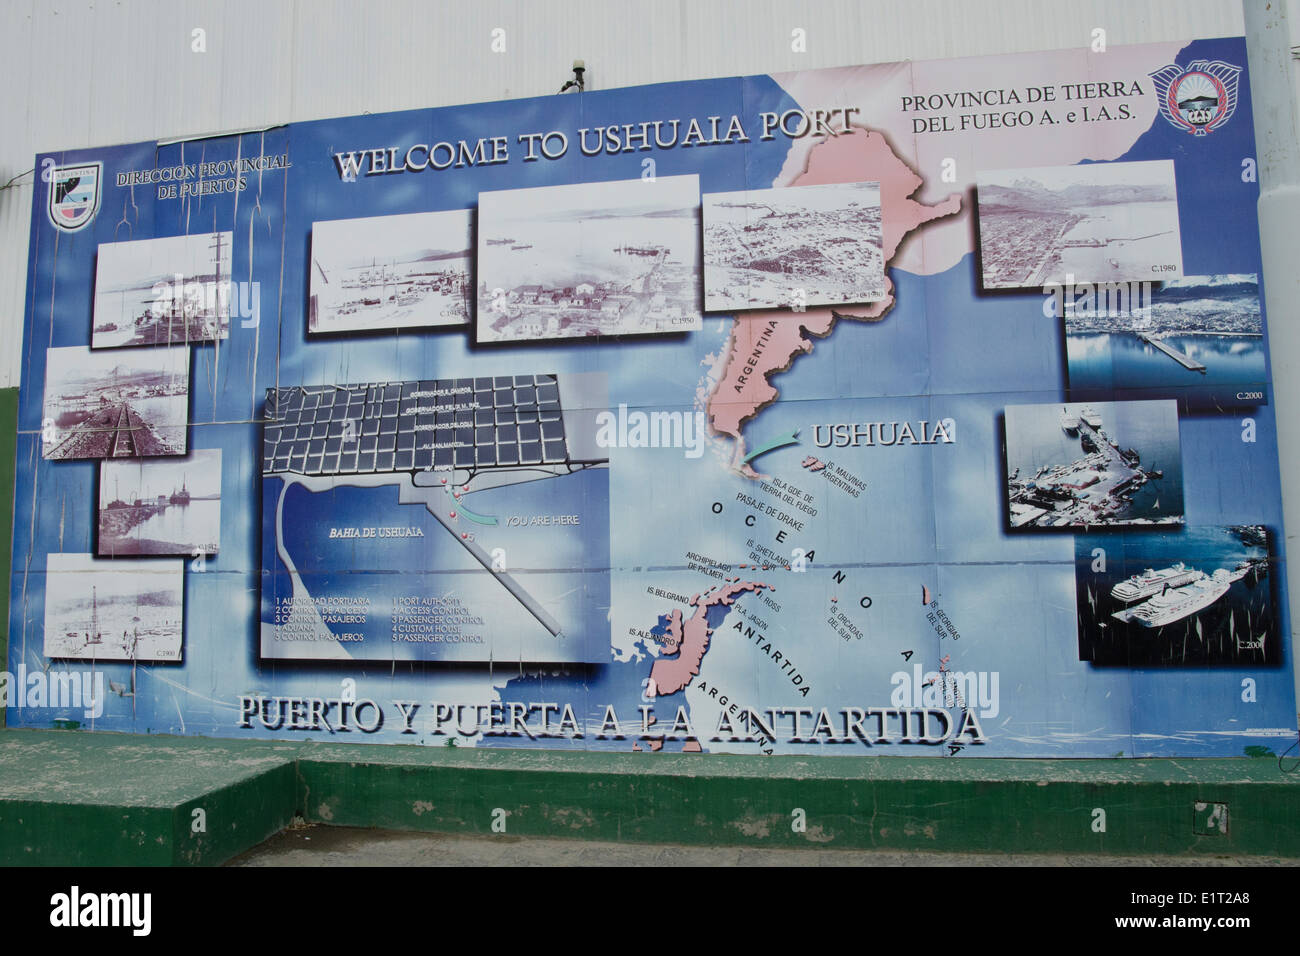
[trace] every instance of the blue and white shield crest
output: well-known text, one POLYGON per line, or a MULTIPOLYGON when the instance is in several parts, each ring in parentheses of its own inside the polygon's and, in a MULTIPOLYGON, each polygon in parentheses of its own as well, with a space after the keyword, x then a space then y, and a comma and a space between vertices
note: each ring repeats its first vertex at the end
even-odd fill
POLYGON ((1161 114, 1174 126, 1196 136, 1203 136, 1228 122, 1237 106, 1239 78, 1242 68, 1222 61, 1195 60, 1185 68, 1170 64, 1150 74, 1154 82, 1161 114))
POLYGON ((95 162, 64 166, 54 166, 48 175, 48 194, 47 211, 50 222, 58 229, 69 232, 75 232, 85 227, 93 220, 100 206, 102 174, 102 163, 95 162))

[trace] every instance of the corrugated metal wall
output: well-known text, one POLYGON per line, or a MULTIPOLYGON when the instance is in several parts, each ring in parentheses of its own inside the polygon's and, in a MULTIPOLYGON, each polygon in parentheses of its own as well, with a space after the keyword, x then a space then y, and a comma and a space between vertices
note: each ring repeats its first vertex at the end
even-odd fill
MULTIPOLYGON (((31 168, 37 152, 202 134, 334 116, 547 94, 559 89, 575 56, 585 58, 592 88, 886 61, 1004 53, 1087 45, 1095 27, 1105 28, 1109 45, 1243 33, 1241 6, 1222 0, 822 0, 804 3, 775 0, 563 0, 433 2, 429 0, 223 0, 3 0, 0 26, 0 186, 31 168), (792 51, 792 30, 806 30, 806 52, 792 51), (205 30, 206 52, 194 52, 193 30, 205 30), (504 29, 505 52, 493 52, 494 29, 504 29)), ((17 385, 30 211, 34 190, 30 173, 0 193, 0 343, 0 388, 17 385)))

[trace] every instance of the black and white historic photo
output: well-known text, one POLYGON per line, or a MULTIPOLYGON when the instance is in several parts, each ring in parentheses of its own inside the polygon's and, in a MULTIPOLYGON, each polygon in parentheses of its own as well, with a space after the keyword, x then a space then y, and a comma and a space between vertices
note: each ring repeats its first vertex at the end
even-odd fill
POLYGON ((312 228, 308 331, 314 333, 344 332, 465 325, 469 320, 473 247, 471 210, 446 211, 315 222, 312 228))
POLYGON ((130 458, 182 455, 186 452, 189 369, 189 348, 181 347, 94 351, 86 347, 72 346, 47 350, 42 429, 42 457, 52 460, 130 458))
POLYGON ((701 326, 699 177, 693 175, 479 193, 477 335, 480 342, 656 334, 698 330, 701 326))
POLYGON ((47 559, 45 582, 45 657, 66 659, 180 662, 182 657, 184 569, 183 560, 100 560, 89 554, 51 553, 47 559))
POLYGON ((215 555, 219 550, 221 502, 221 450, 197 448, 184 457, 146 461, 103 461, 100 466, 97 554, 108 557, 143 555, 215 555))
POLYGON ((984 289, 1041 287, 1048 284, 1125 281, 1163 281, 1183 276, 1183 263, 1173 161, 1169 160, 982 171, 977 174, 979 245, 984 289))
POLYGON ((98 247, 92 340, 93 349, 145 345, 173 345, 228 339, 230 322, 232 233, 227 231, 102 244, 98 247))
POLYGON ((707 311, 833 305, 878 301, 886 296, 883 256, 879 182, 860 182, 708 194, 703 197, 705 302, 707 311))

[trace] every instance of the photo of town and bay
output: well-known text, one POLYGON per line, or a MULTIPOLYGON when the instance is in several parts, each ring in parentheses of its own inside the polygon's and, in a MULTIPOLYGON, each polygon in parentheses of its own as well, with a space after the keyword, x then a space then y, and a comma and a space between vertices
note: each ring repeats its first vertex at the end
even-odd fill
POLYGON ((1183 275, 1182 250, 1173 161, 1149 161, 983 171, 977 174, 979 250, 984 289, 1035 288, 1051 283, 1128 281, 1133 280, 1166 281, 1183 275))
POLYGON ((47 349, 42 418, 42 457, 53 460, 131 458, 182 455, 186 452, 189 369, 189 348, 177 347, 95 351, 80 345, 47 349))
POLYGON ((1172 400, 1049 404, 1008 406, 1005 411, 1008 524, 1012 530, 1068 528, 1072 530, 1123 525, 1178 525, 1185 521, 1177 403, 1172 400))
POLYGON ((174 345, 212 341, 229 337, 232 232, 218 232, 102 244, 98 246, 91 346, 96 349, 146 345, 174 345))
POLYGON ((182 658, 184 561, 180 560, 100 560, 89 554, 52 553, 47 556, 45 591, 44 650, 45 657, 70 659, 180 662, 182 658))
POLYGON ((697 175, 486 192, 479 193, 477 341, 492 342, 683 332, 701 329, 700 200, 697 175))
POLYGON ((103 461, 100 466, 97 554, 106 557, 145 555, 215 555, 219 550, 220 528, 221 451, 217 449, 193 450, 183 458, 142 461, 103 461))
MULTIPOLYGON (((1262 402, 1267 375, 1259 284, 1255 274, 1227 274, 1187 277, 1132 290, 1127 303, 1114 301, 1114 290, 1102 288, 1085 298, 1082 308, 1072 306, 1068 298, 1063 304, 1070 392, 1072 396, 1090 397, 1119 389, 1143 389, 1153 397, 1216 397, 1218 405, 1238 404, 1249 395, 1253 405, 1262 402)), ((1214 407, 1214 402, 1195 403, 1214 407)))
POLYGON ((312 227, 308 331, 312 333, 347 332, 464 325, 469 322, 473 244, 472 210, 447 211, 315 222, 312 227))
POLYGON ((1276 666, 1282 660, 1272 585, 1269 536, 1265 526, 1191 526, 1176 533, 1080 536, 1075 539, 1079 659, 1101 666, 1276 666))
POLYGON ((879 182, 862 182, 705 194, 703 198, 705 309, 713 311, 848 304, 878 301, 886 296, 883 256, 879 182))

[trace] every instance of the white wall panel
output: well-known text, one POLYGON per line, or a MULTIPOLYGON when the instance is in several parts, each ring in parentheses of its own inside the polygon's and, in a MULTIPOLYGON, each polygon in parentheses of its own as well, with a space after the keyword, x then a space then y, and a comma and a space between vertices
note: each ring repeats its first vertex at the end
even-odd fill
MULTIPOLYGON (((894 60, 1005 53, 1086 45, 1095 26, 1105 28, 1111 45, 1243 33, 1242 9, 1232 0, 1047 0, 819 0, 815 2, 708 0, 566 0, 464 2, 319 0, 0 0, 0 129, 0 184, 32 167, 35 152, 174 137, 343 115, 551 94, 567 79, 572 58, 586 59, 592 89, 690 79, 894 60), (205 29, 207 52, 191 52, 191 30, 205 29), (491 52, 492 30, 506 30, 506 52, 491 52), (791 30, 806 30, 807 51, 791 50, 791 30)), ((0 342, 0 388, 17 384, 31 202, 35 192, 30 174, 0 194, 0 342)))

